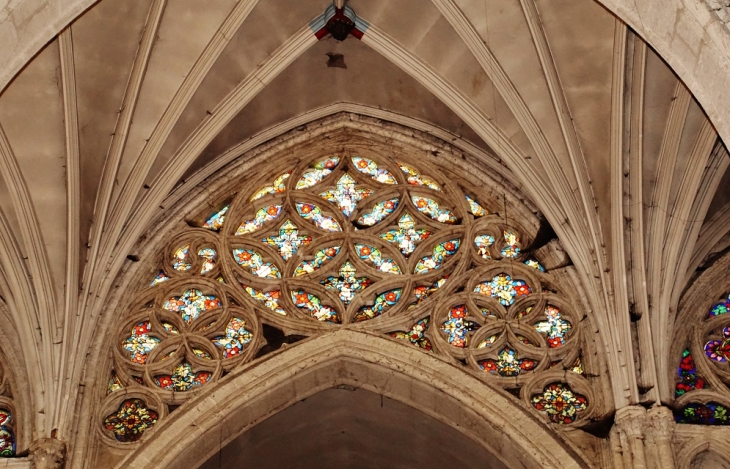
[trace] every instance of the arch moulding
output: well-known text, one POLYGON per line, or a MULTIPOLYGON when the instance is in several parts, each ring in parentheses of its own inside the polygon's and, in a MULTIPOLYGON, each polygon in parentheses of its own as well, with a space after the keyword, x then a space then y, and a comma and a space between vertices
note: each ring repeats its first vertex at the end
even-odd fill
POLYGON ((445 423, 486 448, 510 467, 541 468, 575 468, 587 466, 558 436, 513 400, 473 376, 432 355, 378 336, 346 329, 341 329, 276 352, 263 361, 257 361, 233 372, 217 385, 205 388, 200 394, 163 420, 143 439, 138 448, 117 465, 119 469, 128 467, 166 469, 179 469, 196 467, 237 436, 274 414, 297 402, 326 389, 338 386, 352 386, 380 394, 416 408, 445 423))

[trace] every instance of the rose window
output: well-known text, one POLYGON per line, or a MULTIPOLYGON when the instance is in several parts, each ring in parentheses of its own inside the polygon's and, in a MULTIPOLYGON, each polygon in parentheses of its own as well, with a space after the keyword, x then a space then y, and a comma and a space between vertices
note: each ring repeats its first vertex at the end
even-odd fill
POLYGON ((550 272, 561 267, 554 247, 534 244, 537 225, 507 216, 506 201, 424 161, 413 162, 375 155, 354 155, 345 153, 312 160, 266 177, 255 184, 248 181, 212 213, 204 213, 197 226, 173 235, 120 328, 109 392, 112 405, 105 428, 119 441, 134 441, 171 406, 175 406, 242 363, 273 348, 272 331, 297 330, 301 338, 341 327, 366 328, 427 352, 448 356, 481 374, 482 378, 520 394, 528 403, 543 398, 539 411, 570 403, 572 409, 546 414, 546 420, 569 424, 583 415, 589 406, 580 325, 581 318, 550 272), (115 392, 124 388, 145 390, 136 401, 112 400, 115 392), (140 424, 126 425, 125 417, 143 410, 140 424), (551 385, 559 399, 551 404, 545 385, 551 385))

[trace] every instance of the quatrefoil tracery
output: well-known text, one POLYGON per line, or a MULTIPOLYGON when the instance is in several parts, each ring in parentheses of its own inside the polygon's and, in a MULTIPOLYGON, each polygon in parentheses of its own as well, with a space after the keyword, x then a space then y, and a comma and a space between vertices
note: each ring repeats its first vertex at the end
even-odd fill
POLYGON ((581 374, 578 320, 558 293, 538 260, 522 252, 531 242, 529 230, 490 211, 489 200, 467 191, 445 172, 398 162, 343 155, 325 158, 267 178, 260 186, 245 190, 195 228, 169 241, 162 266, 122 330, 110 390, 142 384, 161 393, 163 402, 179 403, 188 391, 215 380, 241 362, 252 359, 264 342, 259 320, 283 329, 312 335, 340 324, 352 324, 386 334, 429 351, 447 354, 484 373, 485 380, 509 378, 512 385, 525 385, 533 374, 559 366, 581 374))

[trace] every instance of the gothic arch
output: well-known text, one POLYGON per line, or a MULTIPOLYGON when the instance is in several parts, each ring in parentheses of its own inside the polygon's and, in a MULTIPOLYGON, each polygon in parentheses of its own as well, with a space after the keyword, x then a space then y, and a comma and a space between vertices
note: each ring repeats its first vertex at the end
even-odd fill
POLYGON ((227 380, 218 386, 207 388, 185 406, 184 411, 172 413, 136 450, 115 467, 128 467, 169 469, 195 467, 216 452, 219 447, 274 413, 318 392, 339 385, 355 386, 387 396, 421 410, 451 426, 491 451, 509 467, 542 468, 575 468, 587 466, 558 436, 499 391, 486 387, 472 376, 432 356, 373 335, 349 330, 340 330, 313 339, 277 354, 262 363, 233 372, 227 380), (224 441, 218 441, 223 433, 224 441))

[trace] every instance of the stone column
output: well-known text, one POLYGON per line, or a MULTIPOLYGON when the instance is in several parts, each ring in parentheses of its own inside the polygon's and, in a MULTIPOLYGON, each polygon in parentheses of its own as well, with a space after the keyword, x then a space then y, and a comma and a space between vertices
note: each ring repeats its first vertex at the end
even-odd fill
POLYGON ((675 462, 673 450, 672 439, 676 425, 672 411, 668 408, 663 406, 656 406, 647 411, 647 424, 646 432, 647 436, 655 447, 656 451, 657 459, 656 467, 671 469, 675 467, 675 462))
POLYGON ((63 441, 53 438, 42 438, 34 441, 29 447, 30 452, 29 459, 31 463, 31 469, 63 469, 65 464, 66 454, 66 446, 63 441))
POLYGON ((624 454, 629 453, 631 456, 631 463, 628 467, 635 469, 647 469, 647 463, 644 445, 644 436, 643 429, 645 425, 646 415, 646 409, 639 406, 629 406, 617 410, 615 417, 615 422, 622 437, 622 447, 625 440, 627 447, 623 447, 624 454))

